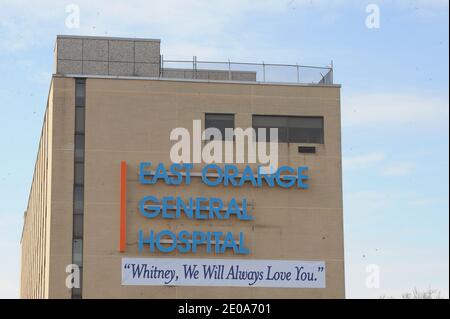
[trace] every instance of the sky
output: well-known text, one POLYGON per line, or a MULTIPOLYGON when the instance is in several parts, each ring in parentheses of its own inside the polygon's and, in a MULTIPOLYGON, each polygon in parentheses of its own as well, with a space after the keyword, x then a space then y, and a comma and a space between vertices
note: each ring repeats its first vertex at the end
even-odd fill
POLYGON ((53 65, 53 52, 56 34, 65 34, 155 38, 161 39, 161 51, 167 59, 227 60, 249 62, 300 64, 326 66, 333 60, 335 82, 342 84, 342 131, 346 297, 354 298, 398 297, 415 288, 420 290, 437 289, 443 297, 449 297, 449 110, 449 5, 447 0, 347 0, 271 0, 267 1, 233 0, 202 1, 178 0, 154 1, 144 0, 48 1, 0 0, 0 162, 0 249, 3 253, 0 268, 0 298, 15 298, 19 297, 20 241, 24 212, 26 208, 53 65), (79 8, 79 27, 68 20, 74 4, 79 8))

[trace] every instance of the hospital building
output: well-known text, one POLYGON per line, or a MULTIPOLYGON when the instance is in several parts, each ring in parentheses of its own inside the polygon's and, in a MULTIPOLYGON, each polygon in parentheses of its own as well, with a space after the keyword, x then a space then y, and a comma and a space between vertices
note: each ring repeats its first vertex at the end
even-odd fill
POLYGON ((210 61, 197 58, 171 59, 163 55, 160 39, 152 39, 59 35, 54 50, 54 68, 50 83, 28 203, 23 203, 25 208, 21 241, 21 298, 330 298, 345 298, 343 223, 340 86, 333 81, 333 65, 321 66, 259 62, 210 61), (208 162, 195 160, 195 154, 218 142, 224 159, 231 149, 237 157, 238 137, 226 138, 225 131, 253 128, 257 138, 277 128, 277 143, 257 143, 277 147, 277 167, 260 175, 261 158, 257 156, 256 161, 208 162), (190 138, 192 148, 188 160, 174 161, 174 149, 184 133, 190 138), (196 132, 196 125, 203 130, 224 133, 219 136, 205 136, 196 132))

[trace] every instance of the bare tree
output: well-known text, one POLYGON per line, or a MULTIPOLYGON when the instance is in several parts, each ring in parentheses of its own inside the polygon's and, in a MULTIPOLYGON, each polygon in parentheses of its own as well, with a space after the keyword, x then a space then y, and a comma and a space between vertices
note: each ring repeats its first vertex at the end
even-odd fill
POLYGON ((435 289, 428 288, 428 289, 424 291, 420 291, 416 288, 414 288, 412 292, 407 292, 402 295, 402 299, 442 299, 440 291, 439 291, 435 289))
MULTIPOLYGON (((414 288, 411 292, 407 292, 403 294, 402 293, 401 299, 443 299, 441 296, 441 292, 435 289, 429 288, 428 289, 424 291, 420 291, 416 288, 414 288)), ((381 297, 380 295, 380 299, 395 299, 395 297, 391 296, 382 295, 381 297)))

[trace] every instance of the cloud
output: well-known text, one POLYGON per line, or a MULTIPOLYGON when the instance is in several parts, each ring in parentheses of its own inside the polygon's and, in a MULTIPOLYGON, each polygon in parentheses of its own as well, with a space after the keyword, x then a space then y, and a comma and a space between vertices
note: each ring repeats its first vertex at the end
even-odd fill
POLYGON ((444 249, 449 247, 443 247, 435 248, 414 246, 410 244, 382 243, 377 238, 373 238, 369 242, 368 238, 359 238, 357 246, 353 243, 346 246, 346 285, 353 288, 347 292, 347 298, 379 298, 384 295, 399 298, 406 292, 413 290, 415 288, 424 291, 431 287, 440 291, 443 297, 448 298, 449 291, 448 282, 448 258, 445 257, 444 249), (369 273, 365 272, 368 264, 377 264, 380 268, 380 285, 379 289, 366 287, 366 283, 369 273), (362 254, 368 252, 367 246, 373 245, 378 248, 378 252, 370 250, 366 258, 362 258, 362 254))
MULTIPOLYGON (((389 191, 379 190, 362 190, 358 191, 348 192, 344 193, 344 210, 347 216, 351 216, 353 223, 358 218, 363 218, 365 223, 370 222, 375 216, 379 216, 391 206, 393 201, 393 197, 397 197, 397 195, 389 191)), ((363 224, 358 223, 359 225, 363 224)))
POLYGON ((377 152, 373 152, 350 157, 344 157, 343 160, 343 166, 344 170, 348 171, 366 169, 370 167, 379 162, 383 161, 386 157, 384 153, 379 151, 377 152))
POLYGON ((387 157, 385 153, 381 151, 376 151, 363 154, 352 156, 343 156, 343 167, 344 171, 348 172, 353 171, 360 171, 367 170, 371 169, 375 167, 379 167, 378 171, 380 176, 387 177, 397 177, 406 176, 412 173, 416 167, 415 163, 408 162, 394 162, 386 163, 387 157))
POLYGON ((20 266, 20 240, 23 218, 22 220, 22 215, 18 215, 4 214, 0 212, 0 250, 5 257, 0 265, 0 299, 5 298, 19 298, 20 266))
MULTIPOLYGON (((163 48, 162 50, 164 54, 165 59, 180 59, 185 60, 192 56, 196 56, 201 57, 202 61, 204 59, 212 58, 222 55, 219 49, 213 46, 203 45, 199 45, 194 43, 180 42, 175 42, 177 43, 162 44, 163 48)), ((172 66, 167 64, 166 67, 177 67, 177 65, 172 66)), ((188 67, 192 67, 190 64, 188 67)))
MULTIPOLYGON (((343 7, 361 7, 361 1, 327 0, 267 0, 263 1, 245 0, 171 0, 159 1, 135 0, 131 3, 119 0, 100 0, 94 1, 86 0, 66 1, 42 0, 38 1, 18 0, 2 0, 2 9, 0 13, 0 50, 23 50, 42 43, 42 39, 52 36, 56 33, 142 37, 157 37, 172 38, 178 42, 186 41, 190 43, 197 42, 208 43, 209 37, 221 40, 214 47, 223 47, 224 43, 229 45, 235 38, 235 34, 231 35, 227 32, 230 28, 241 23, 245 26, 249 17, 257 15, 264 19, 264 15, 270 16, 282 14, 296 9, 305 11, 320 8, 317 18, 325 24, 333 23, 343 7), (65 29, 65 20, 70 13, 66 12, 66 6, 73 3, 80 7, 80 29, 65 29)), ((432 8, 436 11, 445 1, 433 0, 435 1, 419 1, 421 8, 432 8)), ((397 5, 397 1, 394 1, 388 5, 397 5)), ((245 32, 245 27, 240 32, 245 32)))
MULTIPOLYGON (((172 38, 179 43, 183 40, 187 43, 200 42, 206 43, 209 37, 217 38, 226 43, 234 39, 227 39, 225 30, 230 27, 240 22, 245 22, 248 14, 273 14, 287 10, 287 1, 269 0, 265 1, 235 0, 202 1, 196 0, 172 0, 158 1, 134 0, 132 4, 128 2, 116 0, 105 0, 91 1, 85 0, 56 2, 51 0, 32 1, 18 0, 2 0, 2 9, 0 13, 0 51, 14 51, 25 50, 42 43, 43 38, 48 38, 56 33, 71 34, 140 37, 172 38), (65 21, 70 12, 66 12, 66 6, 72 3, 78 5, 80 14, 80 28, 69 29, 65 27, 65 21)), ((307 3, 306 0, 299 3, 307 3)))
POLYGON ((414 170, 415 166, 414 164, 406 162, 401 162, 397 163, 392 163, 385 166, 380 170, 380 174, 383 176, 404 176, 408 175, 414 170))
POLYGON ((360 203, 380 203, 387 202, 387 199, 391 198, 390 197, 390 193, 386 191, 365 190, 363 191, 350 192, 347 197, 350 201, 360 203))
POLYGON ((0 33, 1 37, 0 42, 0 51, 10 52, 22 50, 28 47, 33 41, 30 30, 32 30, 31 26, 27 23, 10 17, 0 17, 0 33))
POLYGON ((409 206, 428 206, 435 203, 436 201, 437 200, 429 199, 416 199, 409 202, 408 203, 409 206))
POLYGON ((377 126, 379 127, 413 125, 416 127, 428 127, 443 123, 448 126, 448 114, 449 116, 448 98, 442 98, 430 96, 424 96, 413 94, 388 94, 381 93, 377 94, 360 94, 351 96, 342 100, 342 108, 343 126, 350 127, 358 126, 371 127, 377 126))
POLYGON ((7 256, 2 263, 1 267, 0 276, 0 299, 13 298, 19 298, 20 269, 20 256, 18 252, 20 252, 20 247, 17 243, 16 245, 12 244, 8 245, 2 244, 0 248, 2 248, 2 255, 7 256))
MULTIPOLYGON (((80 16, 81 32, 91 30, 91 25, 98 24, 106 28, 114 29, 116 25, 123 29, 131 25, 136 27, 141 26, 150 26, 163 28, 178 35, 184 34, 201 35, 219 32, 229 24, 245 17, 249 13, 274 13, 286 10, 287 2, 274 0, 261 1, 241 0, 220 0, 214 1, 180 0, 151 1, 145 0, 135 0, 131 3, 117 0, 101 0, 95 1, 79 0, 72 2, 80 8, 80 16)), ((66 6, 72 3, 69 1, 56 3, 50 0, 35 1, 31 2, 22 0, 3 0, 1 17, 4 18, 13 16, 19 18, 16 27, 25 22, 43 22, 53 20, 63 26, 68 13, 66 13, 66 6), (23 8, 27 8, 26 15, 23 8)), ((142 28, 142 32, 148 32, 148 29, 142 28)), ((107 30, 96 30, 102 32, 107 30)))
POLYGON ((433 205, 441 205, 448 211, 449 200, 447 195, 447 197, 434 197, 428 198, 420 197, 420 195, 418 195, 414 197, 416 198, 412 198, 408 203, 409 206, 418 207, 425 206, 430 207, 433 205))

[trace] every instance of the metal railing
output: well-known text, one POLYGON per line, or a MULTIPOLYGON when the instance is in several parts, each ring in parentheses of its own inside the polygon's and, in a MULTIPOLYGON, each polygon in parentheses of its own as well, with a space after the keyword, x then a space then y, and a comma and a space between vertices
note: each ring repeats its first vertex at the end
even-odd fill
POLYGON ((166 78, 174 78, 197 79, 214 80, 256 82, 285 83, 294 83, 324 85, 329 85, 333 84, 333 65, 325 67, 312 66, 295 64, 248 63, 244 62, 220 61, 200 61, 194 56, 192 60, 168 60, 161 56, 161 61, 160 76, 166 78))

